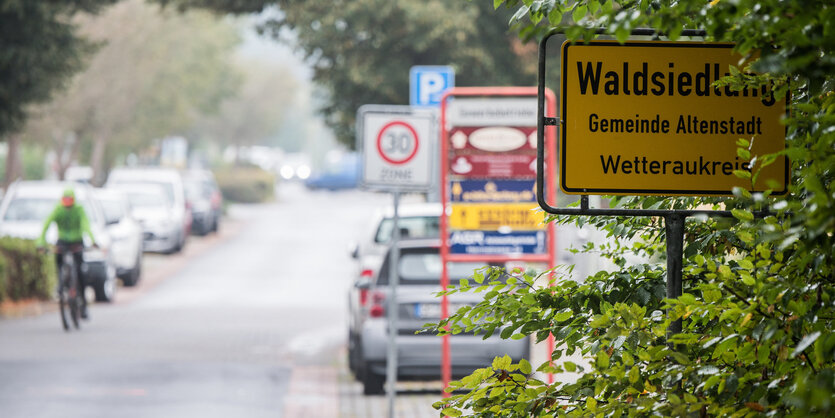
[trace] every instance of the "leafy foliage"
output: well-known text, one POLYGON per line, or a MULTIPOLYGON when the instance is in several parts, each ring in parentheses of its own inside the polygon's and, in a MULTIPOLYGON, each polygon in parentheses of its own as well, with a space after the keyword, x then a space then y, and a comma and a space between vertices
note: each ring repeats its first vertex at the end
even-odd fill
POLYGON ((76 18, 79 33, 98 43, 97 52, 88 60, 87 67, 75 76, 67 89, 54 97, 50 103, 36 108, 22 135, 30 143, 45 143, 52 146, 61 160, 61 171, 76 160, 90 165, 96 170, 96 180, 103 181, 105 168, 120 154, 126 154, 148 146, 153 139, 186 132, 197 122, 198 116, 217 113, 221 101, 232 95, 239 85, 238 74, 229 62, 238 41, 237 29, 228 21, 221 21, 207 12, 195 11, 180 13, 138 0, 126 0, 104 11, 98 16, 83 15, 76 18))
POLYGON ((230 167, 220 170, 215 173, 219 187, 223 195, 225 200, 234 202, 251 203, 258 203, 272 200, 275 196, 275 178, 273 174, 254 166, 248 167, 242 167, 230 167))
POLYGON ((552 222, 590 223, 607 232, 612 241, 586 246, 611 260, 618 267, 577 281, 555 270, 536 277, 516 271, 514 280, 494 280, 500 272, 483 271, 448 292, 484 291, 484 301, 433 326, 438 332, 472 330, 488 333, 498 329, 509 339, 533 334, 540 342, 552 333, 558 344, 550 361, 536 367, 540 372, 579 373, 576 382, 547 384, 526 372, 533 366, 497 362, 450 386, 470 390, 438 402, 435 406, 448 416, 691 416, 832 416, 835 412, 835 185, 835 96, 834 89, 835 5, 825 1, 623 1, 494 0, 492 4, 516 9, 511 22, 523 22, 519 35, 532 38, 558 26, 573 40, 590 39, 598 26, 623 41, 635 27, 651 27, 675 40, 682 28, 705 28, 709 40, 735 42, 740 53, 761 52, 752 68, 759 76, 740 71, 722 81, 735 87, 773 83, 778 95, 791 92, 790 115, 783 120, 787 128, 786 150, 780 155, 751 155, 749 140, 739 139, 739 154, 755 168, 747 178, 754 180, 760 169, 785 153, 791 160, 791 182, 787 195, 753 194, 738 188, 732 198, 612 197, 611 205, 629 208, 692 208, 702 206, 730 209, 735 218, 693 218, 686 225, 684 257, 684 295, 675 299, 664 298, 665 229, 662 220, 649 218, 596 218, 554 217, 552 222), (671 321, 682 320, 682 333, 666 336, 671 321), (585 361, 579 363, 562 357, 579 353, 585 361), (769 208, 768 216, 756 217, 754 212, 769 208), (636 255, 642 262, 626 262, 636 255))
POLYGON ((1 0, 0 5, 0 88, 0 138, 20 127, 26 118, 27 105, 48 101, 53 93, 65 84, 70 76, 83 67, 85 57, 95 48, 93 44, 78 36, 75 26, 68 20, 78 11, 95 12, 104 5, 115 2, 115 0, 20 1, 16 0, 1 0))
POLYGON ((465 2, 394 0, 313 0, 303 1, 282 0, 278 2, 281 11, 280 16, 266 23, 263 30, 298 46, 314 69, 313 80, 327 91, 322 113, 340 141, 352 147, 355 141, 354 131, 356 110, 363 104, 409 104, 409 68, 414 65, 452 65, 456 71, 456 86, 492 85, 534 85, 536 68, 534 58, 535 46, 522 44, 504 25, 510 15, 505 11, 494 13, 490 5, 480 2, 465 2))
POLYGON ((49 300, 52 296, 57 282, 54 259, 52 255, 39 252, 34 241, 16 238, 4 237, 0 239, 0 302, 7 300, 18 301, 32 298, 44 300, 49 300))

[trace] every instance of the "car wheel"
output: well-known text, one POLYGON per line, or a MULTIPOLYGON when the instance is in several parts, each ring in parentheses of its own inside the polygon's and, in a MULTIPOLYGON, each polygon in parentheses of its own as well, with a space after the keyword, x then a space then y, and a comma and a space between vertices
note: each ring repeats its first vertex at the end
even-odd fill
POLYGON ((116 281, 115 276, 109 276, 103 280, 97 281, 93 286, 95 294, 95 298, 97 302, 113 302, 116 290, 116 281))
POLYGON ((348 345, 348 362, 349 370, 358 378, 358 370, 357 363, 359 352, 358 354, 356 337, 354 337, 353 333, 349 332, 348 345))
POLYGON ((142 258, 141 253, 137 256, 136 263, 133 269, 131 269, 127 275, 123 278, 123 282, 126 287, 130 287, 134 286, 139 282, 141 275, 141 270, 142 258))
POLYGON ((363 386, 363 395, 379 395, 384 393, 385 376, 374 372, 370 367, 364 366, 361 379, 363 386))
POLYGON ((171 253, 177 253, 181 252, 185 244, 185 234, 181 233, 180 233, 176 244, 172 250, 171 253))

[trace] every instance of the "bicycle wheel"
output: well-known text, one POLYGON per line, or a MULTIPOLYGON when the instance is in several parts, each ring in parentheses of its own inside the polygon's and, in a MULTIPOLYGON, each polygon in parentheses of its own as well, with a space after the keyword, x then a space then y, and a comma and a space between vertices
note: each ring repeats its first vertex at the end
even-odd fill
POLYGON ((59 312, 64 330, 69 332, 70 326, 70 320, 71 313, 69 292, 67 286, 68 281, 64 271, 62 271, 59 280, 58 290, 59 312))
POLYGON ((84 297, 77 292, 77 279, 74 266, 66 263, 63 266, 70 271, 65 273, 69 279, 67 282, 68 283, 69 305, 70 315, 73 325, 76 329, 80 329, 80 318, 81 304, 80 297, 84 297))

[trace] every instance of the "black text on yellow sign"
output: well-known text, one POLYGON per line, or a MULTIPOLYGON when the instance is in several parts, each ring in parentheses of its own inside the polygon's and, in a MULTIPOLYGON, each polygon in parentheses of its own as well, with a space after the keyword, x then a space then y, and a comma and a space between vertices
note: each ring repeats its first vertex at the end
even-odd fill
POLYGON ((584 45, 563 44, 563 90, 561 154, 561 188, 568 194, 596 194, 727 195, 737 186, 756 191, 774 188, 779 193, 785 191, 788 173, 786 158, 779 158, 760 173, 756 185, 733 174, 737 170, 751 172, 750 160, 737 157, 737 142, 740 138, 751 141, 751 156, 777 153, 785 148, 785 128, 779 121, 786 111, 785 101, 777 101, 766 87, 736 91, 724 86, 716 86, 714 82, 729 73, 731 65, 739 66, 742 58, 731 50, 734 45, 713 43, 634 42, 622 45, 615 42, 600 41, 584 45))
POLYGON ((543 223, 544 215, 536 203, 526 202, 520 203, 488 204, 484 203, 456 203, 452 205, 452 212, 449 218, 449 224, 452 229, 459 230, 475 230, 494 231, 504 229, 519 231, 541 230, 547 226, 543 223))

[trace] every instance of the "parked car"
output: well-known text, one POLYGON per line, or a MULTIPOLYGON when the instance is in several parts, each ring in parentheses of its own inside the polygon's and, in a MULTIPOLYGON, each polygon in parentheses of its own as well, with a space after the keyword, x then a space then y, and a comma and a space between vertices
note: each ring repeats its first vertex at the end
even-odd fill
MULTIPOLYGON (((436 379, 440 378, 441 354, 441 339, 434 334, 425 333, 415 334, 428 322, 437 322, 440 318, 440 299, 434 295, 440 290, 441 262, 439 251, 440 239, 424 240, 401 240, 398 245, 400 253, 397 268, 399 283, 396 293, 399 319, 396 331, 398 359, 397 375, 399 380, 413 380, 436 379)), ((366 291, 366 303, 353 333, 357 336, 348 355, 353 357, 357 370, 354 375, 362 382, 365 394, 382 394, 385 381, 388 340, 388 299, 393 294, 389 286, 389 263, 387 257, 371 282, 359 282, 355 285, 366 291)), ((453 379, 469 375, 473 370, 490 365, 494 357, 508 355, 515 361, 529 357, 530 347, 529 339, 505 340, 496 335, 483 339, 483 335, 459 334, 450 337, 451 369, 453 379)), ((456 262, 449 264, 448 272, 451 285, 472 276, 474 270, 487 266, 482 262, 456 262)), ((479 295, 470 293, 456 293, 448 297, 450 308, 453 312, 462 306, 476 304, 483 298, 479 295)))
POLYGON ((327 166, 325 170, 307 179, 305 182, 306 187, 310 189, 324 189, 333 191, 338 190, 356 188, 359 182, 360 174, 360 159, 356 153, 350 153, 345 155, 340 159, 332 164, 327 166))
POLYGON ((191 209, 193 221, 192 226, 192 232, 199 235, 205 235, 209 233, 218 231, 223 211, 223 198, 220 190, 211 171, 205 170, 190 170, 183 173, 187 200, 191 209))
MULTIPOLYGON (((360 242, 351 243, 349 248, 351 256, 358 261, 360 269, 374 268, 380 265, 381 258, 389 246, 393 233, 393 207, 388 207, 376 211, 372 217, 368 230, 360 242)), ((399 205, 398 210, 399 225, 402 239, 421 238, 438 238, 440 233, 440 217, 442 210, 442 204, 435 202, 427 203, 411 203, 399 205)))
POLYGON ((132 214, 130 204, 126 193, 113 189, 96 189, 94 195, 102 208, 108 232, 111 238, 111 252, 116 268, 117 277, 121 278, 125 286, 133 286, 137 284, 141 276, 141 271, 143 255, 143 231, 142 227, 132 214))
MULTIPOLYGON (((170 253, 179 252, 184 247, 192 226, 192 217, 191 212, 187 206, 184 183, 180 172, 174 169, 158 167, 141 167, 139 168, 116 168, 110 172, 106 185, 108 187, 116 187, 127 184, 152 185, 161 186, 164 190, 168 205, 168 212, 163 219, 158 218, 154 219, 153 234, 165 229, 164 239, 153 239, 150 246, 146 246, 146 250, 170 253), (168 234, 171 230, 175 231, 176 235, 174 240, 170 240, 168 234)), ((145 239, 147 245, 149 240, 145 239)))
POLYGON ((110 186, 106 189, 119 191, 125 194, 130 205, 132 217, 138 221, 143 233, 143 250, 147 252, 159 252, 166 253, 173 252, 178 245, 181 238, 182 226, 172 218, 168 197, 162 186, 153 184, 120 184, 110 186))
MULTIPOLYGON (((110 236, 105 225, 105 219, 100 205, 93 197, 92 188, 86 184, 54 181, 23 181, 15 183, 9 187, 0 206, 0 235, 31 239, 37 239, 41 234, 45 220, 56 206, 66 188, 74 187, 76 203, 82 205, 89 219, 91 228, 98 247, 93 247, 88 242, 83 254, 84 263, 82 267, 85 277, 85 284, 94 288, 97 301, 109 302, 113 300, 116 290, 116 266, 112 257, 110 236)), ((47 231, 46 239, 48 243, 53 244, 57 241, 57 228, 54 223, 47 231)))
MULTIPOLYGON (((373 279, 382 262, 391 241, 393 232, 393 207, 387 207, 375 212, 371 219, 369 227, 361 242, 350 243, 350 255, 357 261, 355 270, 353 274, 354 285, 349 288, 348 302, 349 310, 349 331, 348 340, 350 353, 354 352, 363 315, 362 310, 367 309, 368 297, 367 286, 373 279)), ((441 203, 411 203, 399 205, 398 214, 401 231, 401 238, 405 239, 420 238, 439 238, 439 219, 441 212, 441 203)), ((349 355, 349 369, 356 374, 359 373, 355 355, 349 355)))

